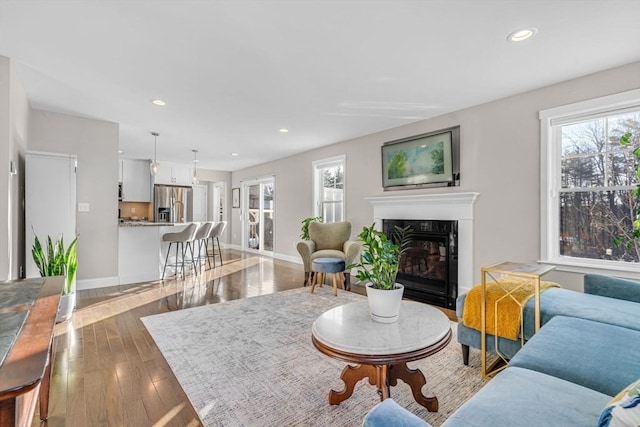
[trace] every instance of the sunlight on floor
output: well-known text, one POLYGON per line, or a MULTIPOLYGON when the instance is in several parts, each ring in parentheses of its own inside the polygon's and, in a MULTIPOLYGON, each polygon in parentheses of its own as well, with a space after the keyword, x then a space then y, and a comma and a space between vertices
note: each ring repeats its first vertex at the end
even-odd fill
POLYGON ((258 286, 247 286, 246 296, 253 296, 262 294, 267 290, 273 291, 273 270, 264 268, 265 263, 272 264, 273 260, 268 260, 262 257, 252 257, 233 261, 227 261, 223 266, 208 270, 198 276, 190 275, 183 280, 177 280, 173 279, 165 282, 153 282, 136 288, 132 290, 124 290, 115 298, 74 311, 72 318, 68 321, 57 324, 55 328, 55 337, 73 331, 133 309, 167 297, 167 304, 174 309, 200 305, 208 290, 208 284, 212 282, 213 290, 220 284, 222 278, 254 266, 258 267, 258 286), (168 298, 176 298, 172 301, 168 298))

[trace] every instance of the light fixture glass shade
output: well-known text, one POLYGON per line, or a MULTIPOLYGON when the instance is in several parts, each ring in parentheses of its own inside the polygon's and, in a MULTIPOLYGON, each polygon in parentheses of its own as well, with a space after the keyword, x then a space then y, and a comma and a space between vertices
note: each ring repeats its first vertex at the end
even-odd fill
POLYGON ((151 132, 151 133, 154 137, 154 156, 153 160, 150 164, 150 171, 152 175, 153 176, 154 176, 158 173, 159 165, 157 161, 157 136, 159 136, 160 135, 156 132, 151 132))
POLYGON ((193 171, 192 184, 198 184, 199 181, 197 175, 197 161, 198 163, 197 156, 198 150, 195 150, 195 149, 191 151, 194 153, 194 160, 193 162, 194 166, 193 171))

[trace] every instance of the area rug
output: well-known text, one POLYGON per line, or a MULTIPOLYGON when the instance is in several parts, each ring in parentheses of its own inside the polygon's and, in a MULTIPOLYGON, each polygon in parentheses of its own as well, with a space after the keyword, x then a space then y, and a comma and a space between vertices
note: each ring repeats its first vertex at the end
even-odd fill
MULTIPOLYGON (((365 298, 360 295, 341 290, 336 298, 328 285, 312 294, 304 288, 151 316, 142 319, 190 400, 205 426, 361 426, 363 417, 379 400, 376 389, 365 380, 358 383, 351 398, 335 406, 328 403, 329 389, 342 390, 343 386, 340 375, 345 363, 321 354, 311 343, 311 327, 314 320, 328 309, 365 298)), ((484 383, 479 374, 479 357, 472 357, 470 366, 463 366, 460 347, 454 339, 443 351, 425 359, 409 363, 409 367, 420 369, 426 376, 428 389, 438 397, 440 407, 438 412, 430 413, 414 401, 409 386, 400 381, 391 390, 391 395, 399 404, 435 426, 442 424, 450 414, 482 387, 484 383)))

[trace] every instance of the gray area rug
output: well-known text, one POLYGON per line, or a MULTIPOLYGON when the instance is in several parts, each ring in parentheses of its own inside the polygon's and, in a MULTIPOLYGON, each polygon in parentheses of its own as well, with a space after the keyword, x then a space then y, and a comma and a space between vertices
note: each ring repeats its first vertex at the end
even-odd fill
MULTIPOLYGON (((328 309, 365 298, 361 295, 342 291, 334 298, 330 286, 324 286, 312 294, 304 288, 151 316, 142 319, 203 422, 207 426, 361 426, 363 417, 379 400, 375 388, 365 380, 358 383, 351 398, 336 406, 328 405, 329 389, 342 390, 343 386, 340 375, 345 363, 321 354, 311 343, 311 327, 314 320, 328 309)), ((438 397, 440 408, 438 413, 430 413, 414 401, 409 386, 400 381, 391 390, 391 396, 401 405, 436 427, 485 384, 479 374, 479 357, 472 353, 470 367, 462 364, 460 345, 455 342, 455 323, 452 323, 454 338, 444 350, 426 359, 409 363, 409 367, 421 369, 427 379, 426 387, 438 397)))

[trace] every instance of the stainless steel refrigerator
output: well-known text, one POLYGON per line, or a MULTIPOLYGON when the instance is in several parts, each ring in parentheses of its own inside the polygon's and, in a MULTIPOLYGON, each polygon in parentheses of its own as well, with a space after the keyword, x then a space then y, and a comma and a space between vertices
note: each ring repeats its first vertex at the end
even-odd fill
POLYGON ((193 219, 193 195, 191 187, 183 186, 162 185, 156 184, 154 187, 154 214, 156 222, 178 223, 191 222, 193 219))

